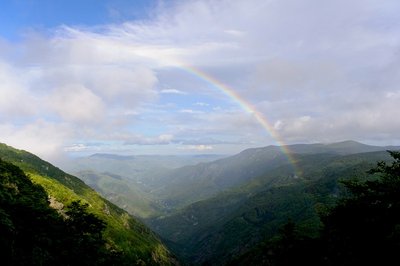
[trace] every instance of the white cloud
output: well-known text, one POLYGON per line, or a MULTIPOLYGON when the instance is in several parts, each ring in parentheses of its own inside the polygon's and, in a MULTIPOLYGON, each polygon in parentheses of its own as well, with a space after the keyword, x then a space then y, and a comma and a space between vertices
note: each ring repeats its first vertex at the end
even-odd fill
MULTIPOLYGON (((141 145, 169 144, 176 139, 200 139, 209 137, 232 143, 237 141, 262 144, 274 141, 252 115, 239 108, 241 104, 256 107, 286 142, 318 141, 331 141, 354 138, 359 140, 380 137, 400 142, 399 129, 393 118, 398 116, 398 85, 400 81, 400 28, 398 22, 399 1, 357 0, 353 1, 279 0, 225 0, 219 1, 179 1, 159 6, 150 19, 83 28, 62 25, 44 36, 34 32, 18 43, 10 45, 0 52, 0 119, 3 139, 19 146, 51 153, 58 147, 71 143, 84 143, 88 140, 103 141, 119 141, 141 145), (189 108, 194 107, 219 106, 205 112, 189 108), (47 129, 49 133, 63 132, 60 137, 49 137, 40 127, 47 129), (224 85, 231 88, 231 93, 222 92, 224 85), (48 137, 49 145, 37 145, 48 137)), ((213 147, 199 142, 199 148, 213 147)))
POLYGON ((203 107, 210 106, 210 104, 202 102, 197 102, 193 105, 198 106, 202 106, 203 107))
POLYGON ((178 112, 182 113, 191 114, 201 114, 205 112, 203 112, 198 110, 186 109, 182 109, 178 112))
POLYGON ((391 92, 387 92, 385 95, 386 98, 390 98, 399 99, 400 97, 400 91, 389 91, 391 92))
POLYGON ((48 160, 53 159, 59 156, 63 149, 63 144, 74 135, 73 133, 67 125, 51 123, 42 120, 38 120, 23 126, 17 126, 10 123, 0 125, 0 140, 5 143, 14 147, 27 150, 36 154, 48 160))
POLYGON ((185 95, 188 94, 180 90, 174 89, 162 89, 160 92, 160 93, 165 94, 178 94, 185 95))
POLYGON ((161 134, 161 135, 154 137, 147 137, 140 135, 131 136, 127 136, 127 138, 124 143, 126 145, 166 145, 171 143, 174 137, 172 134, 161 134))
POLYGON ((213 146, 209 145, 205 145, 201 144, 202 145, 192 145, 180 146, 179 149, 186 150, 205 151, 212 150, 214 149, 213 146))
POLYGON ((4 62, 0 62, 0 121, 2 116, 11 117, 17 117, 33 115, 37 112, 39 108, 36 97, 30 91, 25 76, 20 70, 15 68, 4 62))
POLYGON ((150 99, 155 96, 155 91, 152 90, 157 83, 157 78, 153 72, 153 71, 145 67, 130 67, 108 66, 87 69, 93 73, 89 77, 88 84, 101 94, 107 100, 116 100, 121 103, 125 103, 129 106, 136 105, 142 100, 150 99))
POLYGON ((89 89, 81 85, 71 84, 73 85, 56 88, 50 96, 48 101, 52 109, 66 121, 81 124, 89 124, 101 122, 105 114, 105 107, 103 102, 100 97, 96 95, 89 89))
POLYGON ((84 144, 80 143, 79 144, 75 144, 65 147, 64 146, 64 151, 69 152, 78 152, 87 150, 88 147, 84 144))

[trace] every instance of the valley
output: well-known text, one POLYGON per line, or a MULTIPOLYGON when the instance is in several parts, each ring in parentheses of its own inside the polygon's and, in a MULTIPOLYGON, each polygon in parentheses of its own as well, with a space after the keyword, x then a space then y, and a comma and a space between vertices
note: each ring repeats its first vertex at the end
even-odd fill
POLYGON ((396 119, 400 114, 400 0, 338 1, 300 0, 93 0, 79 1, 9 0, 0 3, 0 266, 32 265, 49 266, 283 266, 302 265, 313 266, 400 265, 400 124, 396 119))
POLYGON ((236 155, 220 158, 205 158, 147 157, 120 157, 113 155, 98 155, 77 159, 74 173, 108 199, 140 219, 163 239, 166 244, 185 264, 194 265, 210 264, 215 265, 225 265, 254 248, 258 243, 275 237, 283 225, 289 220, 293 220, 308 236, 317 236, 321 227, 319 215, 335 205, 343 192, 343 188, 339 181, 357 178, 363 180, 368 179, 367 171, 373 167, 377 161, 390 161, 390 157, 386 150, 396 150, 400 147, 385 147, 371 146, 351 141, 329 144, 306 144, 288 146, 296 163, 295 166, 278 146, 271 146, 246 150, 236 155))

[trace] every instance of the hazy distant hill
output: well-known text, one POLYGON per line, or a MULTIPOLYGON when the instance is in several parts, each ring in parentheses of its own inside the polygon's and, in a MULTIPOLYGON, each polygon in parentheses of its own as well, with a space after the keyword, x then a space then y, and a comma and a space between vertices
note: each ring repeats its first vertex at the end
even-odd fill
MULTIPOLYGON (((220 155, 178 156, 138 155, 131 156, 110 154, 95 154, 89 157, 77 158, 63 168, 74 173, 109 200, 138 217, 147 218, 164 214, 187 205, 213 196, 222 191, 244 184, 254 177, 276 168, 287 166, 285 170, 289 176, 297 175, 296 170, 278 145, 265 147, 248 149, 236 155, 224 158, 220 155)), ((289 148, 293 155, 300 154, 317 154, 321 153, 334 154, 347 154, 385 150, 391 147, 382 147, 366 145, 353 141, 347 141, 339 143, 323 144, 305 144, 291 145, 289 148)))
POLYGON ((69 171, 76 172, 89 170, 99 172, 97 173, 106 172, 113 173, 138 182, 150 178, 155 174, 188 165, 194 165, 201 162, 209 162, 224 157, 221 155, 190 155, 184 156, 162 155, 127 155, 105 154, 98 153, 90 156, 76 158, 62 166, 69 171))
MULTIPOLYGON (((287 156, 279 146, 270 146, 266 147, 248 149, 236 155, 221 159, 211 162, 201 163, 194 166, 187 166, 170 171, 166 171, 153 178, 158 182, 153 182, 155 185, 150 193, 159 198, 170 208, 178 208, 197 201, 205 199, 227 189, 244 184, 253 178, 275 169, 284 167, 287 176, 292 177, 299 174, 295 166, 289 161, 287 156)), ((319 154, 342 155, 366 152, 382 151, 389 149, 395 149, 395 147, 382 147, 366 145, 353 141, 346 141, 332 144, 308 144, 290 145, 289 148, 294 158, 298 155, 310 154, 319 154)), ((297 167, 301 170, 301 164, 297 167)))
POLYGON ((165 211, 164 204, 152 191, 162 186, 161 182, 159 177, 164 175, 174 169, 187 165, 194 165, 199 163, 212 161, 224 157, 221 155, 194 155, 178 156, 136 155, 132 156, 109 154, 95 154, 87 157, 77 158, 70 162, 63 165, 63 168, 76 175, 106 198, 137 217, 146 218, 159 215, 165 211))
POLYGON ((316 143, 318 144, 297 144, 289 146, 290 150, 295 153, 305 154, 309 153, 313 154, 320 153, 331 153, 344 155, 349 154, 361 153, 378 151, 387 150, 395 150, 399 148, 395 146, 376 146, 368 145, 354 141, 348 139, 348 141, 326 144, 316 143))
POLYGON ((175 263, 175 260, 168 250, 152 232, 143 224, 118 207, 101 197, 92 189, 83 182, 77 178, 64 172, 34 155, 25 151, 15 149, 4 144, 0 144, 0 159, 14 164, 21 168, 30 178, 35 183, 43 187, 48 194, 55 207, 61 209, 73 201, 80 200, 83 204, 87 203, 89 207, 88 211, 94 214, 106 223, 106 228, 104 234, 108 246, 120 251, 123 256, 123 264, 132 265, 139 263, 165 265, 171 265, 175 263))

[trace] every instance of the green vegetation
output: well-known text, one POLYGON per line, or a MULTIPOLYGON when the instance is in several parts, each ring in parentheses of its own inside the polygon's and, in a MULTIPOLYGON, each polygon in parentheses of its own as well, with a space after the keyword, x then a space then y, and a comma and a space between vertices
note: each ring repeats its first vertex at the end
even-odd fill
POLYGON ((118 265, 122 255, 111 248, 106 248, 102 233, 105 227, 105 223, 87 210, 88 205, 82 205, 77 201, 72 202, 65 210, 62 216, 49 206, 47 193, 42 187, 31 182, 21 169, 9 163, 0 160, 0 229, 2 233, 0 239, 0 249, 2 253, 2 265, 118 265))
POLYGON ((342 181, 347 193, 339 200, 337 204, 324 214, 320 214, 322 222, 322 226, 319 235, 315 237, 308 234, 291 220, 283 226, 278 237, 268 239, 247 253, 232 261, 233 265, 243 264, 256 265, 292 265, 296 264, 305 265, 395 265, 399 264, 398 253, 400 245, 400 158, 400 152, 389 152, 394 160, 391 164, 382 161, 368 173, 373 174, 371 179, 362 181, 357 179, 346 180, 342 181))
POLYGON ((162 188, 170 183, 171 179, 169 173, 175 169, 187 165, 193 165, 203 162, 207 162, 221 158, 223 156, 215 155, 189 155, 179 156, 143 155, 127 156, 107 154, 95 154, 87 157, 75 158, 74 160, 64 163, 63 167, 78 177, 104 197, 133 215, 144 219, 159 216, 165 214, 168 210, 162 196, 162 188))
MULTIPOLYGON (((332 265, 389 264, 387 259, 395 259, 395 251, 400 246, 398 230, 400 224, 399 175, 400 153, 393 152, 389 155, 383 147, 369 146, 354 142, 344 142, 328 145, 293 145, 292 150, 296 152, 293 156, 301 173, 296 172, 282 152, 275 146, 247 150, 232 157, 158 173, 146 183, 144 177, 127 178, 119 173, 109 172, 106 166, 106 161, 114 168, 116 163, 107 160, 117 160, 120 167, 134 159, 108 156, 95 159, 102 162, 102 173, 92 170, 81 172, 87 182, 110 199, 132 212, 148 218, 144 221, 167 242, 170 248, 188 265, 291 265, 295 264, 314 265, 332 265), (381 162, 374 168, 377 161, 381 162)), ((80 180, 43 161, 31 154, 0 145, 0 157, 20 167, 29 178, 35 187, 39 187, 46 195, 44 203, 52 206, 51 212, 65 222, 65 216, 74 217, 71 210, 78 214, 75 225, 70 221, 69 226, 86 228, 78 231, 89 233, 79 236, 96 248, 86 253, 99 252, 98 258, 106 256, 95 264, 118 261, 118 265, 130 264, 169 265, 176 262, 166 248, 149 229, 122 210, 101 197, 80 180)), ((10 223, 5 211, 0 211, 1 226, 6 228, 10 223)), ((48 254, 52 254, 45 246, 36 244, 48 254)), ((13 185, 8 184, 7 189, 13 189, 13 185)))
MULTIPOLYGON (((145 226, 133 218, 127 213, 113 204, 102 198, 92 189, 83 182, 77 178, 64 172, 30 153, 12 148, 0 143, 0 156, 3 160, 11 163, 21 168, 24 173, 31 179, 35 187, 43 187, 41 193, 45 195, 43 204, 48 204, 48 198, 52 206, 60 212, 67 212, 67 206, 74 206, 74 202, 80 201, 86 212, 96 217, 100 220, 104 222, 105 227, 98 226, 102 229, 106 250, 113 251, 113 254, 120 254, 121 260, 118 265, 133 265, 137 264, 156 265, 171 265, 176 263, 175 259, 157 237, 145 226)), ((8 220, 2 214, 2 220, 6 224, 8 220)))
POLYGON ((146 218, 161 214, 161 206, 159 206, 151 196, 138 189, 134 181, 119 175, 110 173, 108 172, 100 173, 90 170, 80 171, 76 173, 86 184, 93 188, 105 198, 124 209, 129 213, 137 217, 146 218))
POLYGON ((294 177, 291 167, 284 164, 278 164, 262 175, 253 178, 243 185, 221 193, 214 197, 194 203, 170 215, 156 219, 148 220, 148 225, 166 239, 170 241, 168 245, 188 263, 198 265, 205 263, 210 263, 214 265, 223 265, 235 257, 248 252, 259 243, 265 240, 274 238, 279 232, 280 227, 289 219, 293 220, 300 231, 310 237, 316 237, 319 233, 322 223, 318 215, 325 212, 336 203, 342 192, 342 186, 337 180, 356 178, 364 179, 368 178, 367 172, 377 161, 382 160, 389 161, 390 157, 385 151, 346 155, 328 153, 322 154, 297 154, 296 158, 303 171, 303 175, 299 177, 294 177))

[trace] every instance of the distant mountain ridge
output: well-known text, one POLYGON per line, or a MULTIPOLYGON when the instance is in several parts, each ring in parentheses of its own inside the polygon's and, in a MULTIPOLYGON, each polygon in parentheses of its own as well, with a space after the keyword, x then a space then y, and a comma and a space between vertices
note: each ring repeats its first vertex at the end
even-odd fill
MULTIPOLYGON (((188 204, 213 196, 220 192, 248 182, 252 178, 274 168, 286 167, 286 171, 293 172, 288 174, 293 176, 297 175, 295 167, 282 150, 282 147, 272 145, 264 147, 247 149, 235 155, 229 157, 217 155, 178 156, 154 155, 122 155, 99 153, 74 160, 72 165, 64 167, 77 175, 110 200, 134 214, 144 218, 154 215, 159 215, 163 212, 182 207, 188 204), (118 175, 120 180, 114 180, 113 175, 118 175)), ((312 144, 297 144, 286 146, 294 159, 298 155, 323 153, 343 155, 364 152, 371 152, 397 148, 389 146, 384 147, 368 145, 349 140, 335 143, 325 144, 320 143, 312 144)))
POLYGON ((96 153, 89 156, 91 158, 101 158, 117 160, 130 160, 135 159, 135 156, 133 155, 119 155, 115 154, 101 153, 96 153))
MULTIPOLYGON (((195 202, 206 198, 228 189, 241 185, 247 182, 252 178, 279 167, 286 167, 288 171, 292 172, 288 174, 292 176, 297 175, 295 166, 288 158, 286 153, 278 146, 271 145, 266 147, 247 149, 235 155, 210 162, 201 163, 194 166, 187 166, 166 172, 156 177, 158 187, 153 187, 153 192, 170 206, 181 207, 191 202, 195 202)), ((311 154, 325 154, 346 155, 395 149, 400 147, 395 147, 387 146, 383 147, 367 145, 354 141, 345 141, 331 144, 298 144, 286 146, 290 152, 292 157, 296 158, 300 155, 311 154)))
POLYGON ((345 141, 325 144, 320 143, 314 144, 296 144, 288 146, 290 150, 294 153, 299 153, 303 154, 308 153, 335 153, 343 155, 348 154, 371 152, 386 150, 394 150, 399 149, 399 146, 376 146, 364 144, 356 141, 350 140, 345 141))
POLYGON ((119 160, 133 160, 137 158, 149 158, 147 159, 156 158, 160 159, 167 158, 209 158, 213 159, 221 157, 225 157, 225 155, 219 154, 204 154, 184 155, 124 155, 108 153, 95 153, 91 155, 88 157, 97 158, 95 157, 102 158, 112 159, 119 160))
POLYGON ((159 188, 160 183, 158 177, 163 175, 171 170, 179 168, 185 165, 195 165, 201 162, 206 162, 215 160, 224 156, 222 155, 186 155, 182 156, 172 155, 126 155, 104 154, 94 154, 87 157, 77 158, 62 167, 73 173, 79 177, 109 200, 128 211, 137 217, 146 218, 153 215, 158 215, 163 212, 164 204, 160 199, 149 192, 159 188))

